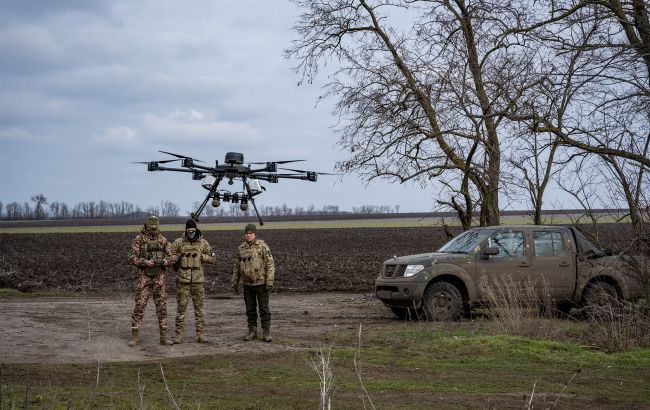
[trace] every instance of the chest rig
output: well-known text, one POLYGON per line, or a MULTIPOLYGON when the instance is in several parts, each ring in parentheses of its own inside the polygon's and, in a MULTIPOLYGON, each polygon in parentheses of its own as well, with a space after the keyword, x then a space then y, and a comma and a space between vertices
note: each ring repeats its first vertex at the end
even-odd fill
POLYGON ((184 269, 197 269, 201 268, 201 252, 200 243, 201 242, 197 241, 193 243, 184 243, 181 249, 180 258, 180 267, 184 269))
MULTIPOLYGON (((145 255, 142 256, 149 260, 160 261, 164 258, 164 250, 158 241, 158 240, 147 239, 145 243, 144 250, 145 255)), ((148 276, 155 276, 159 275, 162 271, 162 266, 155 266, 153 267, 146 267, 145 271, 148 276)))

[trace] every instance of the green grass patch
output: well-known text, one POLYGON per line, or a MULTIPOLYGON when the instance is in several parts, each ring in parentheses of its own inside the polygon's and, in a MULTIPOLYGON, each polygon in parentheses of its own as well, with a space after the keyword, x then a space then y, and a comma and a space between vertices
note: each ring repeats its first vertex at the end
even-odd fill
MULTIPOLYGON (((638 408, 650 402, 650 349, 639 349, 613 354, 594 351, 572 342, 489 335, 482 328, 448 328, 443 324, 390 324, 363 327, 361 334, 361 347, 359 351, 358 330, 339 330, 325 335, 321 348, 331 347, 330 365, 334 378, 333 409, 363 409, 359 377, 377 408, 398 408, 421 409, 440 408, 523 408, 534 391, 533 405, 537 408, 552 407, 556 400, 560 408, 638 408), (359 373, 354 368, 356 357, 359 373)), ((310 363, 319 359, 314 349, 302 351, 240 353, 136 363, 42 364, 2 364, 2 388, 4 405, 8 408, 23 408, 28 384, 30 406, 39 408, 139 408, 141 399, 145 408, 171 408, 171 399, 165 386, 165 381, 176 403, 182 408, 211 408, 266 409, 315 408, 319 407, 319 378, 310 363), (165 377, 161 373, 161 361, 165 377)))

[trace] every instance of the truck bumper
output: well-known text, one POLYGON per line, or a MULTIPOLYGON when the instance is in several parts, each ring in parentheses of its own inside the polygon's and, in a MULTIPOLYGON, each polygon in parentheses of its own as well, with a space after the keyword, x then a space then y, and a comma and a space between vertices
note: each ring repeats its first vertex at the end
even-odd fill
POLYGON ((375 289, 376 297, 387 306, 394 307, 419 308, 421 303, 422 297, 427 284, 426 282, 420 283, 411 281, 382 279, 381 278, 376 280, 375 289))

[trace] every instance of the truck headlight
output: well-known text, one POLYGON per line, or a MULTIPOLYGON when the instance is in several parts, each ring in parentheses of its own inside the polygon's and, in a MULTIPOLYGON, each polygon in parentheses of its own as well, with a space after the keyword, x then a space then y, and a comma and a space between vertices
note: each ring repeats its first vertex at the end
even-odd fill
POLYGON ((422 265, 407 265, 404 272, 404 277, 410 277, 415 275, 426 268, 422 265))

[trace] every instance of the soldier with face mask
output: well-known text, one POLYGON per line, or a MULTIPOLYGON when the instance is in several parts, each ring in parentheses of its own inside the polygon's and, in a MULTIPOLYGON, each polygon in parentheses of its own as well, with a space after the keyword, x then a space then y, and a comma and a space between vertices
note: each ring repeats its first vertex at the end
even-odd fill
POLYGON ((204 300, 205 296, 204 287, 204 277, 203 264, 215 264, 215 256, 209 243, 204 239, 194 220, 190 219, 186 223, 186 228, 183 236, 175 240, 171 247, 174 255, 177 276, 176 280, 177 286, 177 307, 175 343, 182 343, 184 334, 184 325, 187 309, 188 299, 191 297, 193 303, 196 326, 196 341, 200 343, 208 342, 204 332, 204 300))
POLYGON ((150 294, 153 294, 160 331, 160 344, 167 345, 174 343, 166 337, 167 325, 167 316, 166 301, 167 297, 166 286, 166 268, 172 265, 174 261, 171 251, 171 245, 165 237, 160 234, 158 217, 154 216, 149 216, 146 221, 143 228, 133 241, 128 256, 129 263, 138 267, 138 280, 135 301, 135 306, 132 318, 132 336, 129 346, 134 347, 139 342, 139 331, 150 294))

